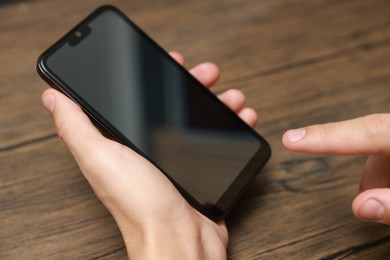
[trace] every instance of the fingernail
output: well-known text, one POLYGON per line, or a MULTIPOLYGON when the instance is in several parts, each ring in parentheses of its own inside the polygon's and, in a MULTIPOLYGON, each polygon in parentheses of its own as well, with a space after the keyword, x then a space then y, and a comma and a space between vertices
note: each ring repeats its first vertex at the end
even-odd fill
POLYGON ((366 220, 373 221, 379 221, 383 219, 384 217, 384 208, 382 204, 378 201, 374 199, 368 199, 361 207, 359 213, 360 217, 366 220))
POLYGON ((42 101, 45 108, 51 113, 53 113, 56 101, 54 94, 50 93, 43 95, 42 101))
POLYGON ((301 128, 299 129, 289 130, 286 132, 286 136, 289 141, 293 143, 296 142, 300 141, 306 135, 306 131, 305 128, 301 128))

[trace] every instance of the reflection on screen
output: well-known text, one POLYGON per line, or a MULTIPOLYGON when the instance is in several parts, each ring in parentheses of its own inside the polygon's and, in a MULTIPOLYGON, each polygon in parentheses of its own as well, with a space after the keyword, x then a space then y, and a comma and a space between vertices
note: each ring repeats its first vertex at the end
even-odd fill
POLYGON ((123 19, 108 11, 89 23, 92 32, 76 46, 65 44, 47 60, 48 67, 114 127, 141 150, 203 205, 214 205, 246 165, 260 145, 257 139, 235 118, 222 106, 209 97, 208 93, 195 82, 182 73, 176 64, 166 57, 123 19))

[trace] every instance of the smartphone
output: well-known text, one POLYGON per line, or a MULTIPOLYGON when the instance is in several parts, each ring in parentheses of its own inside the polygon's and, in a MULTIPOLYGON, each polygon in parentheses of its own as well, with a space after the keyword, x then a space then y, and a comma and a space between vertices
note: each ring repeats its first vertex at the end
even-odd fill
POLYGON ((48 84, 64 93, 78 104, 98 127, 113 139, 129 147, 150 161, 165 174, 192 206, 207 217, 215 221, 222 219, 237 200, 253 177, 260 171, 269 159, 271 150, 267 142, 216 97, 125 15, 114 6, 101 6, 45 51, 38 59, 37 68, 39 74, 48 84))

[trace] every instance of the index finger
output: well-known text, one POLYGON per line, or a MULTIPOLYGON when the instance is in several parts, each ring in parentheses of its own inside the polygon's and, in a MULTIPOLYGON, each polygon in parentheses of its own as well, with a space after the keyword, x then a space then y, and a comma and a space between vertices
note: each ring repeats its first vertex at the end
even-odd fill
POLYGON ((350 120, 334 123, 330 123, 319 125, 314 125, 302 128, 287 131, 283 136, 283 143, 288 149, 292 151, 313 153, 322 154, 381 154, 390 153, 390 114, 374 114, 350 120))

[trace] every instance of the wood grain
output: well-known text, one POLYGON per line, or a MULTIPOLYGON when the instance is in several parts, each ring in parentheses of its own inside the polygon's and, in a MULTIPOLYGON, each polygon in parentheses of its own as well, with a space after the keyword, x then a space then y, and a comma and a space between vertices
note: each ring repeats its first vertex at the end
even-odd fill
POLYGON ((140 1, 88 1, 30 0, 30 1, 0 1, 0 242, 0 259, 34 259, 79 258, 126 259, 126 251, 117 226, 83 178, 75 162, 56 135, 50 117, 40 105, 40 95, 46 85, 35 73, 35 62, 40 53, 75 24, 99 5, 109 3, 117 5, 167 50, 178 50, 186 56, 186 65, 190 67, 202 61, 213 61, 221 67, 222 75, 215 89, 216 94, 230 87, 241 89, 247 96, 247 104, 260 113, 261 121, 256 130, 269 140, 273 149, 273 156, 267 167, 254 181, 227 219, 230 234, 229 259, 344 259, 383 259, 390 256, 390 229, 386 226, 361 222, 352 217, 350 205, 357 191, 365 160, 364 156, 319 156, 291 153, 284 149, 280 140, 284 130, 310 124, 341 120, 373 113, 390 111, 390 3, 386 0, 365 1, 307 0, 242 0, 188 1, 162 0, 140 1))

